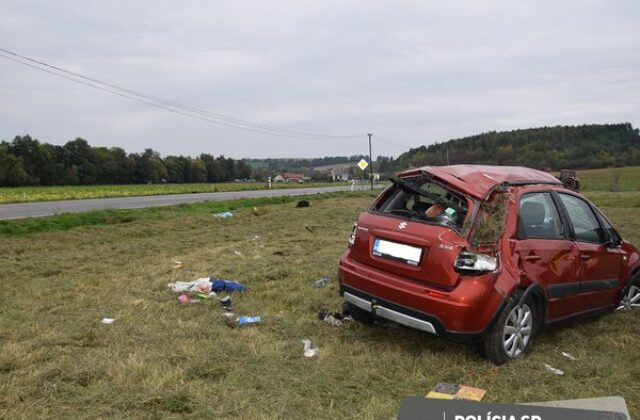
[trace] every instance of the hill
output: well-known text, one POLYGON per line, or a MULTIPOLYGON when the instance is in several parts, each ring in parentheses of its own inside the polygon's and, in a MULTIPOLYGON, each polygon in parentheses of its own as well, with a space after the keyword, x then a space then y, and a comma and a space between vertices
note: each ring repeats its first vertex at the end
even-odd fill
POLYGON ((450 164, 466 163, 504 165, 519 165, 548 170, 556 171, 564 167, 581 169, 640 165, 640 134, 638 129, 634 129, 630 123, 617 124, 546 127, 514 130, 506 132, 490 132, 412 149, 402 154, 392 163, 391 171, 399 171, 407 168, 428 165, 447 165, 447 152, 450 164))

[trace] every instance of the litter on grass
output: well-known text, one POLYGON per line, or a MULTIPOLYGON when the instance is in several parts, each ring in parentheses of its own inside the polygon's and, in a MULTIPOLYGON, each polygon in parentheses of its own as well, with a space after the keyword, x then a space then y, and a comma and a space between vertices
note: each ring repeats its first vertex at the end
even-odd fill
POLYGON ((102 324, 108 324, 106 325, 114 324, 112 323, 116 320, 112 318, 103 318, 101 321, 102 324))
POLYGON ((232 302, 230 296, 225 296, 224 298, 220 298, 219 301, 222 307, 225 312, 233 312, 232 302))
POLYGON ((225 322, 229 327, 233 327, 245 325, 256 324, 261 322, 261 316, 237 316, 232 312, 223 312, 223 318, 225 322))
POLYGON ((238 250, 234 250, 233 253, 237 256, 243 256, 243 254, 239 251, 238 250))
POLYGON ((233 217, 233 213, 228 211, 224 211, 226 212, 220 212, 215 214, 214 217, 219 218, 229 218, 233 217))
POLYGON ((307 339, 303 340, 302 339, 303 347, 303 353, 304 357, 308 359, 313 358, 317 356, 319 352, 319 350, 317 347, 313 347, 311 341, 307 339))
POLYGON ((201 301, 201 299, 195 298, 190 297, 187 293, 183 293, 178 296, 178 300, 183 303, 200 303, 201 301))
POLYGON ((332 278, 324 276, 326 277, 322 277, 314 282, 314 286, 317 288, 321 288, 325 286, 331 282, 331 279, 332 278))
POLYGON ((178 293, 187 292, 193 292, 210 294, 212 292, 220 292, 224 291, 229 292, 242 292, 246 291, 246 286, 242 285, 241 283, 230 280, 211 277, 204 277, 206 278, 201 278, 191 281, 181 281, 170 283, 168 283, 168 287, 174 292, 178 293))
POLYGON ((452 400, 460 400, 481 401, 484 397, 486 393, 486 390, 479 388, 472 387, 464 385, 460 385, 445 383, 438 383, 426 396, 426 398, 452 400))
POLYGON ((183 265, 184 264, 180 261, 176 260, 173 261, 174 265, 171 267, 174 269, 181 269, 183 265))
POLYGON ((565 352, 560 353, 566 358, 572 361, 576 361, 576 359, 572 354, 565 352))
POLYGON ((560 376, 564 375, 564 372, 561 370, 554 368, 549 365, 545 363, 543 363, 543 364, 548 371, 556 375, 560 376))
POLYGON ((316 227, 314 226, 305 226, 305 229, 311 233, 314 233, 316 229, 316 227))
POLYGON ((337 326, 342 326, 346 322, 350 321, 352 318, 347 314, 336 312, 326 312, 325 310, 321 310, 318 315, 319 319, 330 325, 337 326))
POLYGON ((305 208, 310 206, 310 203, 306 200, 301 200, 297 202, 296 207, 297 208, 305 208))

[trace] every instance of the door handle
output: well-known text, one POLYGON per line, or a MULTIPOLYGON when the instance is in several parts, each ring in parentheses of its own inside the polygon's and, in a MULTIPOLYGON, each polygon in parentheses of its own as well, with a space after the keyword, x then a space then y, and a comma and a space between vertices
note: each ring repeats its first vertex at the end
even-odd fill
POLYGON ((587 254, 581 254, 581 259, 586 261, 587 260, 591 259, 591 255, 587 254))
POLYGON ((525 256, 524 259, 526 261, 537 261, 541 259, 541 256, 537 255, 527 255, 529 256, 525 256))

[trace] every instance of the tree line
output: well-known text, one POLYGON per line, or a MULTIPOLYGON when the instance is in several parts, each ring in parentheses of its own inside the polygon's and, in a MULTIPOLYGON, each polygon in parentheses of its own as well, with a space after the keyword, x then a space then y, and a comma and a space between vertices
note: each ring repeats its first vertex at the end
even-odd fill
POLYGON ((446 165, 448 160, 450 164, 470 163, 477 164, 506 165, 524 166, 551 171, 557 171, 564 168, 581 169, 640 165, 640 134, 638 129, 634 129, 630 123, 615 124, 547 127, 515 130, 506 132, 490 132, 436 144, 411 149, 398 157, 392 164, 393 171, 400 171, 408 168, 429 165, 446 165))
POLYGON ((77 138, 61 146, 43 143, 27 135, 15 137, 12 142, 0 141, 0 186, 55 185, 121 184, 138 183, 155 183, 220 182, 250 178, 252 173, 251 167, 241 161, 209 154, 202 154, 195 158, 187 156, 167 156, 163 159, 159 153, 151 149, 147 149, 142 153, 126 153, 122 148, 92 147, 85 139, 77 138))

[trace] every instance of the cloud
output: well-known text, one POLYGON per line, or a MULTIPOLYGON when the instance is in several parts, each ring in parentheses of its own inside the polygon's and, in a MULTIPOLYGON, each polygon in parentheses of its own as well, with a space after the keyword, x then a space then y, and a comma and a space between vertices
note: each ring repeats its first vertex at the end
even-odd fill
MULTIPOLYGON (((412 146, 487 131, 550 125, 630 121, 639 126, 640 48, 640 3, 629 0, 610 2, 600 0, 551 2, 499 1, 392 1, 369 2, 255 1, 238 2, 206 1, 75 2, 63 1, 52 3, 9 1, 0 6, 0 46, 100 79, 218 113, 292 129, 330 134, 374 133, 374 154, 396 155, 405 149, 390 142, 412 146)), ((176 115, 82 86, 0 59, 0 140, 27 133, 58 144, 82 135, 95 145, 117 145, 136 152, 151 147, 165 154, 221 153, 235 157, 347 155, 366 152, 366 135, 360 140, 313 140, 281 138, 240 131, 176 115)))

